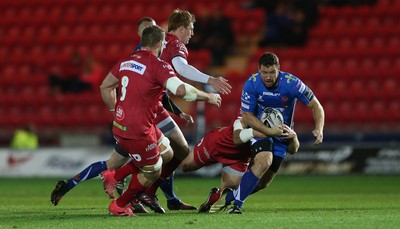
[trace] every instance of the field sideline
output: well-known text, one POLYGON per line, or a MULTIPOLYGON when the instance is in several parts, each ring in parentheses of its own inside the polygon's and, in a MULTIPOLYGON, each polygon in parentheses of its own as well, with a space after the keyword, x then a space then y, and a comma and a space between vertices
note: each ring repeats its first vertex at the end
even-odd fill
MULTIPOLYGON (((49 200, 49 196, 57 179, 20 179, 0 178, 0 228, 142 228, 253 228, 386 228, 400 228, 400 181, 399 176, 376 176, 355 175, 351 176, 277 176, 270 187, 252 196, 246 201, 242 215, 212 214, 199 214, 195 211, 183 212, 167 210, 166 214, 158 214, 152 213, 131 218, 110 216, 107 210, 110 200, 106 198, 99 179, 92 180, 82 184, 66 195, 56 207, 52 206, 49 200)), ((211 187, 219 185, 219 179, 178 177, 175 181, 176 187, 176 192, 183 200, 199 206, 206 198, 211 187)), ((165 199, 161 193, 159 197, 162 206, 166 206, 165 199)))

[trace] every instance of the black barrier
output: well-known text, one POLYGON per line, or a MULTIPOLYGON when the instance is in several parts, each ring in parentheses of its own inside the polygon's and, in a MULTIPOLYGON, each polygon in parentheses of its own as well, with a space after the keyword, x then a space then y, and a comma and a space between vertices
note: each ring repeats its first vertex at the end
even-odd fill
POLYGON ((376 148, 367 148, 348 146, 343 146, 341 147, 337 147, 325 148, 317 147, 301 148, 297 154, 287 156, 282 165, 279 174, 348 174, 352 173, 373 174, 400 174, 400 148, 376 148))

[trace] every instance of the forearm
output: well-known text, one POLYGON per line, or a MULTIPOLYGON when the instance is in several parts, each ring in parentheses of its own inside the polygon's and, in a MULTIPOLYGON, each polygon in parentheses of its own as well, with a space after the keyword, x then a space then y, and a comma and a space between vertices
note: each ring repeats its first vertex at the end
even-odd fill
POLYGON ((180 109, 173 101, 168 95, 167 93, 164 93, 162 97, 162 101, 164 108, 174 114, 179 116, 182 112, 180 109))
POLYGON ((315 129, 321 130, 322 131, 324 127, 325 117, 324 111, 322 106, 318 101, 316 105, 312 107, 314 121, 315 127, 315 129))
POLYGON ((288 152, 291 154, 293 154, 297 152, 299 148, 300 144, 298 139, 297 136, 297 134, 294 138, 290 139, 290 142, 288 146, 288 152))
POLYGON ((115 89, 107 88, 102 88, 101 86, 100 91, 101 89, 101 95, 103 100, 107 107, 110 111, 114 111, 116 102, 116 91, 115 89))
POLYGON ((116 102, 116 89, 118 86, 118 79, 113 76, 110 71, 105 78, 102 83, 100 87, 100 90, 102 98, 107 107, 110 111, 114 111, 116 102))
POLYGON ((252 114, 251 113, 242 111, 243 116, 243 120, 245 123, 256 131, 260 132, 260 133, 268 136, 269 135, 268 128, 256 117, 252 114))

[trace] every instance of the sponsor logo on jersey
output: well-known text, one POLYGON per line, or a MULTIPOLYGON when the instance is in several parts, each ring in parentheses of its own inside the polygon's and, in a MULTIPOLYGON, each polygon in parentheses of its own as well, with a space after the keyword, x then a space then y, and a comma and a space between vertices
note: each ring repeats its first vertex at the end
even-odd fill
POLYGON ((120 124, 115 121, 113 121, 113 126, 114 126, 119 129, 123 131, 127 131, 128 128, 120 124))
POLYGON ((287 83, 289 84, 291 80, 295 81, 296 79, 296 78, 292 76, 294 75, 289 74, 287 75, 285 75, 286 80, 287 78, 287 83))
POLYGON ((210 159, 211 158, 209 153, 206 147, 203 147, 203 151, 205 155, 207 158, 208 159, 210 159))
POLYGON ((167 64, 163 64, 163 66, 162 64, 163 68, 170 69, 168 70, 174 71, 171 65, 167 64))
POLYGON ((253 80, 254 83, 256 81, 256 77, 258 73, 253 73, 249 79, 249 80, 253 80))
POLYGON ((310 88, 306 87, 305 91, 306 89, 306 92, 304 94, 307 99, 310 100, 312 99, 313 95, 313 93, 310 88))
POLYGON ((152 150, 158 145, 155 143, 151 143, 153 144, 148 145, 145 150, 147 152, 152 150))
POLYGON ((125 70, 132 71, 137 73, 141 75, 143 75, 146 69, 146 66, 140 63, 133 60, 129 60, 129 61, 122 62, 120 66, 120 71, 125 70))
POLYGON ((282 96, 281 99, 282 102, 287 102, 288 101, 288 97, 284 96, 282 96))
POLYGON ((301 83, 301 85, 299 89, 299 92, 302 93, 306 90, 306 87, 304 83, 301 83))
POLYGON ((274 93, 270 92, 263 92, 261 96, 265 96, 263 95, 268 96, 274 96, 275 97, 280 96, 280 93, 278 92, 274 93))
POLYGON ((123 118, 124 120, 125 114, 121 106, 118 106, 116 109, 115 114, 116 112, 116 119, 119 121, 121 121, 123 118))

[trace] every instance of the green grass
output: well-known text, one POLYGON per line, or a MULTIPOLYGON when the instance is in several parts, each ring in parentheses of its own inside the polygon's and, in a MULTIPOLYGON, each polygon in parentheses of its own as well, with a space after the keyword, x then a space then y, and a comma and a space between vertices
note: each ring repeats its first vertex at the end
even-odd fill
MULTIPOLYGON (((194 211, 184 212, 167 210, 166 214, 159 214, 151 213, 132 218, 111 216, 107 210, 110 200, 106 198, 99 179, 88 181, 80 185, 66 195, 56 207, 52 206, 49 200, 49 196, 57 179, 12 179, 0 178, 0 228, 126 228, 191 228, 252 228, 395 228, 400 228, 400 180, 398 176, 277 176, 269 188, 261 191, 249 198, 245 203, 242 215, 212 214, 199 214, 194 211)), ((199 206, 207 197, 211 186, 219 186, 219 179, 211 179, 179 177, 175 179, 176 193, 185 201, 199 206)), ((160 204, 166 206, 165 198, 160 194, 160 204)))

